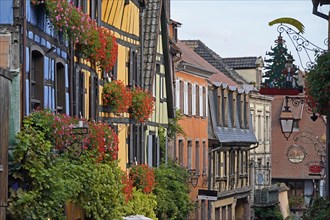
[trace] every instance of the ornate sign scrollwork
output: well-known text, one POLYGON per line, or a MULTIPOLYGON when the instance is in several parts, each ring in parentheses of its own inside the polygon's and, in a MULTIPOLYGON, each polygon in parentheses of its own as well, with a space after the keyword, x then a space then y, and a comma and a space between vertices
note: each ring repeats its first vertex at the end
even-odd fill
POLYGON ((306 153, 305 149, 300 145, 296 144, 294 144, 289 147, 287 151, 287 156, 290 162, 293 163, 300 163, 305 159, 306 153))

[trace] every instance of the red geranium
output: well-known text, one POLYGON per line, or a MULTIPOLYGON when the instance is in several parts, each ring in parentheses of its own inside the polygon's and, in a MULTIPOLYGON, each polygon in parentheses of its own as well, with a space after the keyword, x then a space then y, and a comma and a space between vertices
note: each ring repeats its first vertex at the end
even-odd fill
POLYGON ((111 106, 113 111, 116 112, 120 113, 127 112, 132 103, 132 96, 130 91, 121 80, 115 80, 105 84, 103 88, 103 94, 102 92, 104 104, 107 105, 111 106))
POLYGON ((133 186, 137 188, 138 189, 142 189, 144 193, 150 193, 152 192, 155 185, 155 178, 154 169, 145 164, 140 164, 132 167, 132 168, 130 171, 130 177, 133 182, 133 186))
POLYGON ((131 115, 132 117, 141 122, 143 122, 147 120, 151 115, 153 111, 154 105, 154 98, 149 92, 137 87, 132 92, 132 102, 131 111, 132 109, 131 115))

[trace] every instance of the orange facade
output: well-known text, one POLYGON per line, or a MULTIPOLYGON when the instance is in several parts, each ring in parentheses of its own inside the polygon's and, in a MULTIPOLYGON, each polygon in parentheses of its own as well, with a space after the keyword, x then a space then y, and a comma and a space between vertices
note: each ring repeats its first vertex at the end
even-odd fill
POLYGON ((175 154, 175 159, 182 164, 182 166, 186 167, 191 174, 190 183, 191 190, 190 195, 191 200, 195 203, 195 210, 191 217, 200 219, 206 217, 207 217, 207 200, 198 200, 198 189, 208 189, 208 139, 208 108, 207 93, 208 83, 206 77, 198 76, 190 72, 180 71, 175 73, 176 75, 177 109, 179 109, 183 117, 179 122, 183 129, 184 129, 185 135, 178 135, 176 138, 176 146, 174 150, 175 154))

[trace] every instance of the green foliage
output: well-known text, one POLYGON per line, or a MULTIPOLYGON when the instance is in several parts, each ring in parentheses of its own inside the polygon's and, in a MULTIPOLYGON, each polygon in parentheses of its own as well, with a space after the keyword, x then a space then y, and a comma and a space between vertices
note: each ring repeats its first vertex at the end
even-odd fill
POLYGON ((165 159, 166 155, 166 133, 165 133, 166 131, 164 127, 163 126, 159 126, 158 132, 160 149, 160 159, 162 163, 164 163, 166 158, 165 159))
POLYGON ((184 129, 182 127, 179 123, 179 122, 183 117, 183 116, 180 111, 180 110, 177 109, 176 112, 176 117, 169 119, 168 128, 168 136, 170 139, 174 139, 175 136, 180 135, 185 135, 184 129))
POLYGON ((156 185, 153 191, 157 198, 157 203, 156 214, 159 219, 185 219, 192 210, 193 208, 193 204, 189 197, 189 189, 188 182, 189 174, 186 169, 183 168, 171 161, 170 160, 167 166, 165 164, 156 169, 155 168, 156 185))
POLYGON ((119 209, 125 202, 125 197, 123 191, 123 186, 121 182, 123 173, 118 166, 118 161, 100 160, 94 156, 96 149, 85 149, 80 158, 76 160, 72 160, 67 153, 57 154, 53 144, 49 139, 52 139, 50 134, 53 115, 40 111, 32 114, 24 120, 24 125, 21 131, 17 136, 18 140, 18 144, 14 150, 15 168, 12 172, 12 177, 18 186, 18 189, 11 189, 10 194, 8 211, 10 216, 14 219, 65 219, 64 212, 64 206, 68 201, 81 207, 85 210, 86 215, 94 219, 112 219, 122 217, 119 209))
POLYGON ((262 220, 282 220, 283 218, 283 217, 280 210, 278 206, 274 206, 276 207, 256 207, 254 208, 255 214, 255 219, 262 220))
POLYGON ((131 199, 123 206, 120 209, 122 216, 137 215, 143 215, 150 218, 155 219, 157 219, 154 209, 155 211, 157 204, 156 196, 152 193, 148 194, 143 193, 141 189, 137 190, 135 189, 137 188, 133 188, 133 195, 131 199))
POLYGON ((313 201, 311 206, 306 210, 305 211, 303 215, 303 219, 306 220, 312 219, 315 220, 323 220, 330 219, 330 201, 323 198, 318 198, 313 201))
POLYGON ((291 195, 289 198, 289 204, 290 208, 299 207, 305 206, 304 205, 304 197, 302 194, 301 196, 297 195, 298 196, 291 195))
POLYGON ((82 175, 81 174, 79 181, 82 185, 82 189, 75 202, 84 209, 87 216, 92 218, 101 220, 106 219, 113 219, 122 216, 118 209, 124 204, 125 198, 122 189, 122 185, 121 180, 122 172, 119 168, 116 162, 114 162, 107 164, 95 164, 92 160, 90 164, 86 163, 81 165, 84 170, 82 171, 87 173, 82 175))
POLYGON ((307 86, 307 93, 313 100, 319 113, 324 115, 329 114, 330 110, 330 95, 329 97, 330 91, 330 52, 326 52, 318 56, 316 63, 307 74, 306 82, 307 86))

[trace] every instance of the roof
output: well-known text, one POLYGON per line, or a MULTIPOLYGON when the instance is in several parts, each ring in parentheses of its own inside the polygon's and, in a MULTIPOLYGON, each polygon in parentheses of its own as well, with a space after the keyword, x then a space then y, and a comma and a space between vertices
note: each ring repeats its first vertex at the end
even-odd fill
POLYGON ((214 73, 215 74, 211 76, 212 79, 217 81, 223 83, 227 84, 231 86, 236 86, 237 84, 232 80, 225 75, 220 71, 210 64, 182 42, 183 41, 177 40, 177 45, 181 52, 181 60, 186 63, 193 64, 198 67, 202 69, 204 69, 214 73))
MULTIPOLYGON (((224 127, 218 126, 216 122, 217 120, 217 115, 216 117, 217 111, 217 104, 215 103, 217 99, 215 98, 216 94, 213 94, 216 92, 210 91, 209 94, 209 103, 210 109, 209 107, 210 114, 208 126, 209 126, 208 130, 209 134, 209 139, 214 139, 214 138, 220 143, 231 145, 240 145, 251 146, 249 145, 258 143, 254 133, 252 123, 252 119, 250 115, 249 120, 249 128, 247 129, 240 128, 236 128, 231 125, 231 123, 228 123, 228 127, 224 127)), ((243 92, 245 91, 243 90, 237 90, 243 92)), ((228 121, 232 120, 228 118, 228 121)))
POLYGON ((257 65, 257 61, 258 57, 250 56, 252 57, 239 57, 225 58, 221 58, 222 61, 229 67, 233 69, 255 69, 257 65))
MULTIPOLYGON (((182 42, 184 43, 200 56, 213 66, 237 83, 240 84, 248 84, 248 82, 234 70, 230 68, 223 62, 221 57, 216 53, 205 45, 204 43, 199 40, 183 40, 182 42)), ((213 81, 212 77, 210 80, 213 81)))
POLYGON ((303 104, 297 107, 291 106, 295 119, 301 113, 299 124, 299 131, 293 133, 287 141, 286 139, 281 131, 279 120, 285 96, 274 96, 272 103, 272 131, 271 129, 272 141, 271 145, 272 147, 272 179, 311 179, 315 177, 309 175, 309 165, 316 162, 320 162, 320 155, 323 151, 325 146, 317 139, 325 134, 326 128, 325 122, 322 118, 318 118, 314 123, 310 118, 311 114, 306 111, 307 106, 303 104), (305 154, 305 159, 299 163, 293 163, 288 160, 288 151, 291 146, 301 146, 305 154))
POLYGON ((143 55, 144 53, 143 60, 144 82, 144 88, 148 90, 151 86, 152 80, 155 73, 156 58, 158 37, 160 28, 159 25, 160 25, 161 5, 161 0, 147 0, 146 3, 146 7, 144 16, 145 20, 144 29, 144 48, 143 55))

